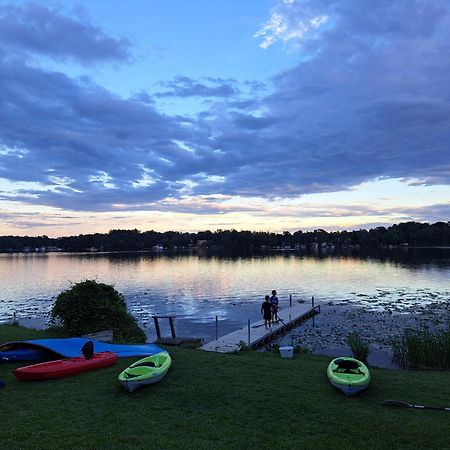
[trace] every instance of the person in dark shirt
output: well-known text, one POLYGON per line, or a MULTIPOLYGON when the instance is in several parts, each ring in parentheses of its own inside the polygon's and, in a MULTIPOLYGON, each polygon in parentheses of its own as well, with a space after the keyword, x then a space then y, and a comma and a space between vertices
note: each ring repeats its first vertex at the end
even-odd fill
POLYGON ((272 323, 274 323, 278 321, 278 311, 279 301, 277 295, 277 293, 274 289, 272 292, 272 297, 270 298, 270 302, 272 306, 272 318, 271 316, 272 323))
POLYGON ((263 314, 264 324, 267 329, 268 324, 270 327, 272 315, 272 305, 270 301, 270 298, 267 294, 265 297, 265 301, 262 303, 261 308, 261 314, 263 314))

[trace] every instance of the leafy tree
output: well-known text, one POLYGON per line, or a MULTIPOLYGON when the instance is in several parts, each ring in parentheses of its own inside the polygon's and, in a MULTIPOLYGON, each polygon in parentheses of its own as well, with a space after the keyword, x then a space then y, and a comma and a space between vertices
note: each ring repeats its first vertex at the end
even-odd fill
POLYGON ((51 322, 60 323, 70 334, 78 335, 96 332, 107 329, 113 329, 115 340, 124 341, 145 342, 146 338, 145 333, 139 327, 136 321, 127 311, 123 295, 116 291, 113 286, 97 282, 93 280, 86 280, 75 284, 69 289, 60 293, 53 306, 51 313, 51 322))
POLYGON ((271 247, 301 243, 306 245, 326 243, 331 243, 338 247, 347 247, 353 245, 357 245, 362 248, 370 249, 407 243, 411 246, 450 246, 450 222, 438 222, 434 224, 420 223, 411 221, 393 225, 387 228, 383 227, 378 227, 368 230, 363 229, 351 231, 344 231, 328 232, 322 229, 304 232, 300 230, 296 231, 292 234, 287 231, 280 234, 261 231, 218 230, 213 233, 209 230, 196 233, 183 233, 175 231, 158 232, 153 230, 141 233, 138 229, 128 230, 112 230, 108 233, 101 233, 64 237, 55 239, 44 236, 33 237, 23 236, 0 236, 0 252, 17 252, 49 246, 56 246, 69 252, 78 251, 86 251, 94 248, 101 251, 133 251, 150 250, 154 245, 161 244, 166 249, 191 249, 199 239, 206 241, 206 246, 213 249, 253 250, 258 249, 262 246, 271 247))

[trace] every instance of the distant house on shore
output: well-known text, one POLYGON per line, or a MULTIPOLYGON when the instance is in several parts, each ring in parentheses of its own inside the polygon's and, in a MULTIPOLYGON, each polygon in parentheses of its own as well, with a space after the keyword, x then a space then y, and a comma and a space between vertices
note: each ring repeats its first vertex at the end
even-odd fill
POLYGON ((49 252, 57 252, 61 250, 62 249, 60 249, 56 246, 48 246, 47 248, 46 246, 46 251, 49 252))

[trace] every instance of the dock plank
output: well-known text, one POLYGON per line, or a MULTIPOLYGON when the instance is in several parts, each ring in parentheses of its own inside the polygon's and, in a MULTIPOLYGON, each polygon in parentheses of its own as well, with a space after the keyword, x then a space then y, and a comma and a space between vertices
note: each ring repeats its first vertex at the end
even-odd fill
POLYGON ((293 328, 306 319, 320 313, 320 304, 314 306, 307 304, 300 304, 278 310, 278 317, 282 320, 268 327, 264 327, 264 321, 262 320, 250 324, 250 342, 249 339, 249 332, 248 325, 243 327, 216 340, 211 341, 198 348, 202 350, 224 353, 236 352, 240 350, 244 344, 249 348, 255 348, 268 342, 276 336, 293 328))

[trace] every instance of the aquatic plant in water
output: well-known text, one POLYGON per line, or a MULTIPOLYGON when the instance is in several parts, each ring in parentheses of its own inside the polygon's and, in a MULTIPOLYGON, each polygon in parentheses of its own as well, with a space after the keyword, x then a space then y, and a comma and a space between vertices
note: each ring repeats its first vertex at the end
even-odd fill
POLYGON ((402 335, 392 341, 392 345, 394 362, 404 368, 433 368, 446 369, 450 368, 450 327, 446 330, 440 330, 434 333, 424 328, 420 330, 406 329, 402 335))
POLYGON ((354 331, 349 334, 347 338, 347 342, 351 349, 354 357, 355 358, 361 361, 366 362, 370 351, 370 344, 360 336, 357 332, 354 331))

